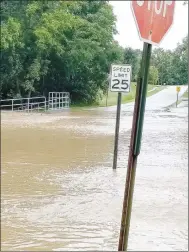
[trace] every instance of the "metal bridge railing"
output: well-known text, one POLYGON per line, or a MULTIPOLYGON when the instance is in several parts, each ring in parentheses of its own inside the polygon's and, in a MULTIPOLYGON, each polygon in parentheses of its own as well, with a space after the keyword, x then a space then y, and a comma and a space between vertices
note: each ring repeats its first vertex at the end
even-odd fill
POLYGON ((69 108, 70 104, 70 96, 69 92, 49 92, 48 105, 48 109, 51 110, 58 110, 66 108, 69 108))
POLYGON ((21 111, 28 111, 26 112, 45 110, 43 111, 50 110, 58 110, 62 109, 69 108, 70 104, 70 94, 67 92, 49 92, 48 102, 45 96, 37 97, 24 98, 10 99, 5 99, 1 100, 1 102, 0 106, 1 110, 21 111))
POLYGON ((44 97, 37 97, 25 98, 9 99, 5 99, 1 100, 1 104, 0 106, 1 110, 5 110, 20 111, 26 111, 28 112, 36 110, 38 111, 43 110, 47 111, 46 110, 47 105, 46 98, 46 97, 42 96, 44 97))

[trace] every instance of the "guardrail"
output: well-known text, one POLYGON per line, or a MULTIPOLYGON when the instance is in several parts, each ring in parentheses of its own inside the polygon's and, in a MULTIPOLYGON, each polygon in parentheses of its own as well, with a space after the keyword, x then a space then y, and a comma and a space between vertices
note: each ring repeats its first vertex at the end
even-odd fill
POLYGON ((1 110, 5 110, 20 111, 26 111, 28 112, 33 111, 45 110, 46 112, 47 106, 46 97, 42 96, 44 97, 37 97, 25 98, 9 99, 5 99, 1 100, 1 110))
POLYGON ((45 110, 43 111, 50 110, 58 110, 62 109, 69 108, 70 104, 70 96, 69 92, 49 92, 48 102, 45 96, 35 97, 25 98, 9 99, 5 99, 1 100, 1 102, 0 106, 1 110, 21 111, 28 111, 26 112, 45 110))

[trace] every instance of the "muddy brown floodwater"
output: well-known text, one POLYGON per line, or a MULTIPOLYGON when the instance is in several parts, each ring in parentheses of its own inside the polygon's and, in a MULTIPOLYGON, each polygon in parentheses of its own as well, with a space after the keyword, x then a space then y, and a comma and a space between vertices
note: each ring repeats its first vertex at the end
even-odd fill
MULTIPOLYGON (((115 117, 115 109, 102 109, 77 111, 73 112, 69 111, 47 114, 30 114, 6 112, 2 112, 2 130, 1 135, 2 141, 1 198, 1 251, 28 251, 99 250, 117 250, 122 208, 122 205, 132 118, 132 109, 126 108, 122 110, 119 149, 118 169, 113 171, 112 166, 115 117)), ((129 242, 129 250, 183 251, 188 249, 188 213, 187 209, 188 199, 187 122, 187 110, 180 108, 180 112, 163 110, 146 112, 142 148, 138 163, 129 242)))

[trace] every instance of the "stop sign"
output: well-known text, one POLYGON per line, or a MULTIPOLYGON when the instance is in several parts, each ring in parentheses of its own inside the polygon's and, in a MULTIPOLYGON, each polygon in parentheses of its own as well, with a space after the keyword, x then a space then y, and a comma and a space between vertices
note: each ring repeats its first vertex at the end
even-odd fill
POLYGON ((131 5, 138 29, 140 38, 145 42, 152 44, 158 45, 161 41, 170 28, 173 22, 174 13, 175 5, 175 1, 155 1, 139 0, 141 1, 132 0, 131 5))

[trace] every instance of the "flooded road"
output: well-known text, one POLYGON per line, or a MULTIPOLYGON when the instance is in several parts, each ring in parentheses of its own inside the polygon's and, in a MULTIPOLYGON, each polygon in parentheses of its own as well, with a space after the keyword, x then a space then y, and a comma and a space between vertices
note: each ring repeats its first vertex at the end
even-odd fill
MULTIPOLYGON (((1 214, 1 251, 55 251, 78 250, 117 250, 122 208, 122 204, 126 173, 127 162, 132 120, 132 105, 122 105, 120 139, 119 146, 118 169, 114 172, 112 168, 115 116, 115 108, 76 111, 74 112, 68 111, 43 115, 39 114, 2 113, 2 143, 1 214)), ((188 143, 188 111, 185 106, 175 109, 158 108, 152 110, 147 106, 144 129, 142 148, 138 161, 129 243, 129 250, 138 251, 146 250, 159 251, 186 251, 188 247, 188 158, 187 151, 188 143)))

